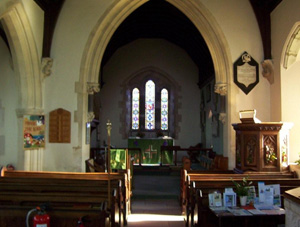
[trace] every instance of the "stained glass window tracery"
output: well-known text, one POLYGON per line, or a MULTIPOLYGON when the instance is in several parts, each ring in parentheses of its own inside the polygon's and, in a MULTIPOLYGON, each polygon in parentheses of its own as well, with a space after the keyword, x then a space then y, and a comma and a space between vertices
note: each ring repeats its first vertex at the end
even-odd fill
POLYGON ((150 130, 155 129, 155 84, 152 80, 148 80, 145 86, 145 129, 150 130))
POLYGON ((161 90, 161 130, 168 130, 168 90, 164 88, 164 89, 161 90))
POLYGON ((138 130, 139 128, 139 120, 140 98, 140 93, 138 88, 134 88, 132 92, 132 129, 134 130, 138 130))

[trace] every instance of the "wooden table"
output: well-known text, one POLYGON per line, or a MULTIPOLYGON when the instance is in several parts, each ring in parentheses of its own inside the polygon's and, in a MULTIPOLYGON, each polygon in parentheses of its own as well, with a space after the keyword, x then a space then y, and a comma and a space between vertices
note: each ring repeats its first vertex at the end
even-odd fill
POLYGON ((228 210, 216 210, 210 207, 210 212, 208 220, 212 226, 216 226, 221 227, 230 226, 255 227, 263 226, 270 227, 276 227, 280 224, 285 224, 285 210, 281 208, 277 211, 273 210, 261 210, 266 214, 262 214, 256 215, 252 214, 245 209, 241 213, 237 211, 241 211, 240 207, 232 208, 232 209, 236 210, 238 214, 234 214, 228 210))

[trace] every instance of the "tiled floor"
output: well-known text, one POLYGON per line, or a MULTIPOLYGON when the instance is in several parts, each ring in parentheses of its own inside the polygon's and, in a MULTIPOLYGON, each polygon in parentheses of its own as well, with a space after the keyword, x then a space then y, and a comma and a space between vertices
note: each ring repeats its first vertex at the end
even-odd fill
POLYGON ((149 227, 155 226, 168 227, 181 227, 185 226, 184 218, 181 214, 181 210, 179 202, 180 182, 180 177, 178 173, 167 173, 153 172, 155 173, 148 172, 147 174, 139 173, 134 174, 133 187, 132 208, 132 212, 128 218, 128 227, 146 226, 149 227))

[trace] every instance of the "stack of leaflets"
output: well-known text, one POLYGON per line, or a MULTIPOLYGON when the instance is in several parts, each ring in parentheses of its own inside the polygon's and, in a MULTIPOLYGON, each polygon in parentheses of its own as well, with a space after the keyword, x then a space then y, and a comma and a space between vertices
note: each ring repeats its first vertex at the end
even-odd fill
POLYGON ((248 209, 248 213, 249 212, 253 215, 264 215, 265 213, 258 209, 248 209))
POLYGON ((233 215, 238 216, 251 216, 252 214, 246 210, 242 208, 238 207, 228 207, 228 209, 227 207, 228 211, 232 213, 233 215))

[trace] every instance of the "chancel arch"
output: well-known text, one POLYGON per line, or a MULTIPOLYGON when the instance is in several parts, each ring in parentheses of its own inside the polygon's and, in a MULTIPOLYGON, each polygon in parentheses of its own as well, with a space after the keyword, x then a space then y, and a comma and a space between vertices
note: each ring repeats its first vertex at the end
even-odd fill
MULTIPOLYGON (((83 132, 84 127, 87 120, 88 94, 88 86, 91 84, 99 89, 100 85, 99 82, 100 68, 103 58, 104 52, 111 38, 116 30, 127 17, 134 11, 148 1, 146 0, 126 0, 124 1, 116 1, 101 17, 91 33, 85 47, 81 63, 79 84, 77 84, 78 100, 78 114, 77 119, 79 119, 79 132, 83 132)), ((231 81, 232 68, 231 65, 231 59, 227 42, 223 33, 213 17, 207 9, 200 2, 175 0, 168 0, 168 2, 180 10, 197 28, 203 37, 209 49, 213 62, 215 77, 215 92, 226 97, 228 91, 229 81, 231 81)), ((230 150, 230 144, 226 144, 226 141, 230 141, 230 133, 224 133, 224 138, 225 144, 224 150, 230 150)), ((83 139, 83 135, 79 136, 79 141, 83 139)), ((226 131, 230 127, 224 127, 226 131)), ((231 103, 228 99, 226 103, 231 103)), ((224 121, 228 124, 228 120, 224 121)), ((231 97, 228 95, 227 99, 231 97)), ((86 147, 84 144, 83 149, 86 147)), ((230 108, 224 108, 228 110, 230 108)))

